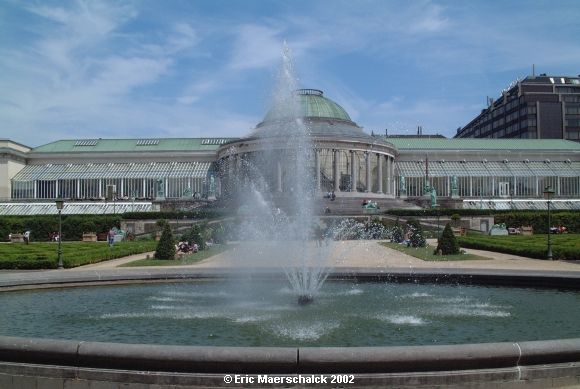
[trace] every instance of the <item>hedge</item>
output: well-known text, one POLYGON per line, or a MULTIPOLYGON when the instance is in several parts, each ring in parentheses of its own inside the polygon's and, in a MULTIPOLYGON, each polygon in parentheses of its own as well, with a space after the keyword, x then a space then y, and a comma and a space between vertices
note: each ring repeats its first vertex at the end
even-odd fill
MULTIPOLYGON (((63 256, 63 264, 65 268, 69 268, 102 261, 155 250, 157 242, 150 240, 148 241, 120 242, 115 244, 111 249, 105 242, 62 242, 63 256)), ((58 256, 57 253, 58 244, 55 242, 34 242, 28 245, 22 243, 6 244, 2 244, 2 255, 0 255, 0 269, 45 269, 56 268, 58 256)))
MULTIPOLYGON (((0 240, 7 241, 10 233, 22 233, 27 230, 31 230, 31 241, 49 241, 52 233, 58 232, 59 226, 58 215, 36 215, 34 216, 8 216, 0 217, 0 240)), ((63 240, 81 240, 83 232, 93 232, 97 233, 106 232, 113 226, 120 227, 121 215, 62 215, 62 230, 63 240)))
MULTIPOLYGON (((507 227, 533 226, 534 233, 548 233, 548 216, 547 211, 522 211, 520 212, 510 212, 498 214, 495 217, 495 223, 505 223, 507 227)), ((551 214, 551 226, 565 226, 569 232, 577 233, 580 232, 580 212, 574 211, 553 211, 551 214)))
MULTIPOLYGON (((113 226, 120 228, 120 220, 126 220, 137 219, 141 220, 148 219, 163 219, 172 220, 188 218, 186 219, 193 219, 214 218, 223 215, 225 211, 212 209, 203 209, 190 212, 130 212, 122 214, 92 215, 62 215, 62 230, 63 240, 67 241, 78 240, 82 240, 82 234, 86 232, 105 233, 113 226)), ((31 241, 49 241, 51 234, 58 231, 58 215, 36 215, 34 216, 4 216, 0 217, 0 241, 9 241, 8 237, 10 233, 22 233, 27 230, 31 230, 31 241)))
MULTIPOLYGON (((431 209, 419 210, 393 209, 385 212, 385 214, 396 216, 421 217, 425 216, 451 216, 455 214, 462 216, 478 216, 493 215, 496 223, 504 223, 509 227, 533 226, 535 233, 547 233, 548 223, 547 211, 538 211, 486 210, 462 209, 443 209, 437 210, 431 209)), ((551 222, 552 226, 565 226, 569 232, 580 233, 580 211, 567 211, 560 210, 551 212, 551 222)))
POLYGON ((471 216, 492 215, 502 211, 489 210, 471 209, 463 209, 443 208, 440 209, 390 209, 384 212, 384 213, 388 215, 399 216, 410 216, 414 217, 431 216, 450 216, 454 214, 458 214, 461 216, 471 216))
POLYGON ((223 210, 213 209, 200 209, 194 211, 186 212, 182 211, 168 212, 127 212, 122 215, 123 219, 141 220, 148 219, 165 219, 169 220, 184 219, 200 219, 221 217, 227 212, 223 210))
MULTIPOLYGON (((460 247, 485 250, 517 255, 527 257, 542 259, 546 259, 547 253, 547 235, 517 236, 498 236, 476 235, 470 235, 459 238, 460 247)), ((580 236, 576 234, 551 235, 553 258, 565 260, 580 260, 580 236)))

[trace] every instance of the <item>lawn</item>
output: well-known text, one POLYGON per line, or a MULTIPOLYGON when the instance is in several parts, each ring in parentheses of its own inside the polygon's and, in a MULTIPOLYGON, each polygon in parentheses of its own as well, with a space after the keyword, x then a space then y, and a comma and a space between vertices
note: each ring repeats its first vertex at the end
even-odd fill
POLYGON ((225 245, 215 245, 205 250, 183 256, 174 260, 143 259, 130 262, 120 266, 123 267, 158 266, 173 266, 190 265, 201 261, 205 259, 223 252, 231 248, 231 246, 225 245))
MULTIPOLYGON (((539 234, 526 236, 518 235, 503 236, 471 235, 459 238, 460 246, 462 247, 492 251, 506 253, 534 258, 545 259, 547 254, 547 234, 539 234)), ((580 260, 580 234, 553 234, 551 236, 553 259, 575 260, 580 260)))
MULTIPOLYGON (((150 240, 145 240, 141 241, 127 241, 116 243, 113 247, 109 247, 106 242, 62 242, 63 264, 65 268, 69 268, 131 255, 155 250, 157 242, 150 240)), ((48 269, 57 267, 58 256, 57 252, 58 248, 58 243, 54 242, 33 242, 27 245, 23 243, 4 243, 0 244, 0 269, 48 269)))
POLYGON ((475 260, 489 260, 490 258, 480 256, 472 254, 444 255, 435 255, 433 254, 435 247, 431 246, 421 247, 415 248, 400 244, 387 242, 381 242, 380 244, 384 246, 404 253, 411 256, 421 259, 425 261, 452 261, 475 260))

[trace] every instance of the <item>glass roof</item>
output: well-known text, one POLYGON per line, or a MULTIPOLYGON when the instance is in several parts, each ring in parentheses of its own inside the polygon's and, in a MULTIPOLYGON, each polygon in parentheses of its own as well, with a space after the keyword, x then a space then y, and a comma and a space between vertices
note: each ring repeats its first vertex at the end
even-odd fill
MULTIPOLYGON (((482 177, 486 176, 505 177, 527 177, 532 176, 547 177, 551 176, 564 177, 576 177, 580 176, 580 162, 510 162, 490 162, 474 161, 462 162, 454 161, 448 162, 437 161, 429 163, 429 176, 465 176, 482 177)), ((399 161, 395 163, 398 175, 408 177, 421 177, 425 176, 425 163, 422 161, 399 161)))
MULTIPOLYGON (((97 202, 65 202, 63 207, 62 214, 119 214, 127 212, 149 212, 153 211, 152 202, 117 202, 113 203, 97 202)), ((33 215, 54 214, 58 213, 54 201, 47 203, 0 203, 0 216, 19 215, 33 215)))
POLYGON ((177 178, 181 177, 204 178, 206 176, 211 164, 210 162, 149 162, 145 163, 113 163, 67 164, 33 165, 29 165, 23 168, 12 180, 19 181, 52 180, 69 179, 98 179, 135 178, 177 178))
POLYGON ((411 177, 421 177, 425 176, 425 172, 424 165, 415 161, 404 161, 400 162, 395 162, 396 171, 398 176, 411 177))

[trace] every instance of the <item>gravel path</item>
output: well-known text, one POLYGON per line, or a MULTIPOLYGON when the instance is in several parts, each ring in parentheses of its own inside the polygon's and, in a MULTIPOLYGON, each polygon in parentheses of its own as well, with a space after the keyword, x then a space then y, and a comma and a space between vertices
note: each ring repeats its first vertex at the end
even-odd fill
MULTIPOLYGON (((370 270, 374 269, 403 268, 416 269, 427 268, 450 269, 489 269, 559 271, 580 271, 580 262, 550 261, 528 258, 507 254, 470 249, 466 249, 467 252, 492 259, 485 260, 447 261, 439 262, 425 261, 383 246, 376 241, 333 241, 321 249, 324 257, 329 258, 328 266, 336 268, 365 268, 370 270)), ((289 256, 293 251, 291 247, 274 248, 271 255, 266 252, 262 252, 262 246, 249 246, 244 249, 244 245, 240 245, 234 249, 206 259, 196 264, 176 267, 205 268, 241 268, 250 266, 273 267, 279 267, 277 263, 270 259, 280 255, 289 256)), ((149 252, 76 268, 81 270, 114 268, 131 261, 145 258, 148 254, 151 258, 154 252, 149 252)))

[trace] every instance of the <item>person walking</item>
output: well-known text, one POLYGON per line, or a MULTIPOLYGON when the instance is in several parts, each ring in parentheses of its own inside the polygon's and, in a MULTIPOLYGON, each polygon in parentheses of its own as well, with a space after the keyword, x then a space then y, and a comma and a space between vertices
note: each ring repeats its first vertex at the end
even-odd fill
POLYGON ((112 247, 114 243, 115 233, 113 229, 114 228, 111 228, 108 233, 108 241, 109 247, 112 247))

